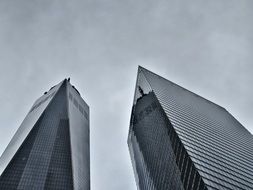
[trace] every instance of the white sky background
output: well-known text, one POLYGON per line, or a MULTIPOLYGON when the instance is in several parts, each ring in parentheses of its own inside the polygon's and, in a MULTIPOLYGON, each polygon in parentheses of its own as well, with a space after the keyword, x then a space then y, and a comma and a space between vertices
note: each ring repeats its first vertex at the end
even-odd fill
POLYGON ((184 0, 92 0, 0 0, 0 141, 0 155, 14 134, 35 100, 51 87, 65 78, 70 76, 72 82, 81 93, 86 102, 90 105, 91 113, 91 184, 93 190, 136 190, 127 144, 127 138, 130 115, 138 64, 224 107, 231 113, 249 130, 253 133, 253 86, 253 0, 194 0, 190 1, 184 0))

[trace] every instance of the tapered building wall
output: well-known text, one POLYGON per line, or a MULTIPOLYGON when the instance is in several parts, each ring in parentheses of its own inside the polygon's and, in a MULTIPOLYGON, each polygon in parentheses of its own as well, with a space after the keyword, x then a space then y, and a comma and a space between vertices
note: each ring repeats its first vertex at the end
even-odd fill
POLYGON ((145 189, 194 189, 253 189, 253 136, 229 113, 223 108, 179 86, 139 66, 135 95, 131 118, 128 142, 138 188, 142 190, 145 189))
POLYGON ((75 189, 90 189, 90 156, 89 151, 90 153, 89 124, 89 107, 84 101, 75 89, 70 85, 68 85, 68 112, 70 129, 70 133, 71 149, 72 159, 73 175, 74 185, 75 189))
POLYGON ((0 189, 78 189, 82 189, 86 190, 90 189, 89 167, 89 108, 77 92, 67 80, 65 80, 54 87, 36 101, 4 152, 0 159, 1 176, 0 177, 0 189), (69 97, 69 94, 72 94, 72 99, 78 106, 81 101, 81 106, 77 108, 82 115, 72 110, 72 102, 69 97), (85 146, 80 145, 78 144, 84 144, 85 146))

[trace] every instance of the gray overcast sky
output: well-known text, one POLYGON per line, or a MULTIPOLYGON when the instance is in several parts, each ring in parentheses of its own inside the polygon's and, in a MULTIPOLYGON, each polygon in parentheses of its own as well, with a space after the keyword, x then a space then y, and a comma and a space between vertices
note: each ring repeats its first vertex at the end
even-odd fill
POLYGON ((253 88, 253 23, 253 0, 247 0, 154 0, 16 0, 0 0, 0 106, 0 154, 2 153, 27 113, 34 101, 53 85, 70 76, 72 82, 81 93, 86 102, 90 105, 91 113, 91 184, 93 190, 132 190, 136 189, 134 178, 126 141, 138 64, 143 66, 188 89, 224 107, 231 113, 249 130, 253 133, 253 88))

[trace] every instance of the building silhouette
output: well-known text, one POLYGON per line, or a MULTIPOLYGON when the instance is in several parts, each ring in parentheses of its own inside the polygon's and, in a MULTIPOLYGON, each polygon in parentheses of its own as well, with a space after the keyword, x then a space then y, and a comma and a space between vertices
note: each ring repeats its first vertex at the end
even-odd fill
POLYGON ((137 186, 139 190, 216 190, 220 189, 229 190, 248 190, 253 189, 253 135, 243 127, 226 109, 161 77, 139 66, 129 131, 128 143, 137 186))
POLYGON ((33 190, 46 189, 69 190, 71 189, 90 190, 90 159, 89 136, 89 108, 82 98, 77 90, 71 85, 69 80, 65 79, 57 85, 53 87, 36 101, 5 150, 0 159, 0 189, 7 190, 22 189, 26 190, 35 189, 33 190))

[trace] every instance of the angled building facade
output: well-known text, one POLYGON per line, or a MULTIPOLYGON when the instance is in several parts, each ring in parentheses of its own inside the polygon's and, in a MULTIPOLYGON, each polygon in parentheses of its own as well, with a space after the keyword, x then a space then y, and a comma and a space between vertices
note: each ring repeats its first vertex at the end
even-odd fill
POLYGON ((90 190, 90 159, 89 136, 89 107, 81 97, 78 91, 71 85, 69 81, 65 79, 60 83, 53 87, 36 101, 5 150, 0 159, 0 189, 8 190, 21 189, 51 189, 72 190, 70 189, 86 190, 90 190))
POLYGON ((227 111, 222 107, 199 96, 139 66, 129 132, 128 143, 137 186, 139 190, 221 190, 248 190, 253 189, 253 135, 248 131, 227 111))

